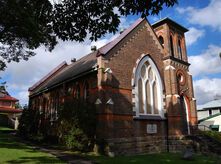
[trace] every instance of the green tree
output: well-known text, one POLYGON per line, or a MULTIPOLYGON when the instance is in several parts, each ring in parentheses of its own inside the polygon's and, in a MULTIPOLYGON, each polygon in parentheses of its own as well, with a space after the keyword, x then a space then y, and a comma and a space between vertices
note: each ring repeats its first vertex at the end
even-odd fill
POLYGON ((116 32, 120 22, 120 17, 116 12, 123 16, 127 16, 131 14, 136 14, 145 17, 151 14, 158 14, 160 10, 162 10, 163 6, 170 7, 177 3, 177 0, 56 0, 59 2, 51 4, 49 0, 0 0, 0 53, 1 57, 0 64, 0 70, 2 70, 6 67, 6 63, 13 61, 19 62, 21 59, 26 60, 31 56, 35 55, 33 50, 41 46, 45 46, 50 51, 52 51, 56 44, 58 39, 65 40, 73 40, 81 42, 88 36, 92 40, 96 40, 107 33, 114 33, 116 32))

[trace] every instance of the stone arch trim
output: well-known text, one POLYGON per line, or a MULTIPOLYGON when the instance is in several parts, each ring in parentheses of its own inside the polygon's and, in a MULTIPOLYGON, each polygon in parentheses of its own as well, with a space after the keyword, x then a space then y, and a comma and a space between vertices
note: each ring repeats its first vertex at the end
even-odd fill
POLYGON ((182 81, 178 81, 179 84, 183 86, 186 84, 187 79, 186 75, 182 69, 178 69, 176 72, 176 78, 178 78, 178 76, 182 76, 183 80, 182 78, 182 81))
POLYGON ((185 113, 186 111, 186 113, 187 127, 188 125, 187 129, 188 127, 188 134, 190 134, 190 121, 191 115, 190 102, 188 97, 184 95, 183 96, 186 110, 185 113))
POLYGON ((134 116, 139 116, 138 110, 139 112, 139 110, 136 104, 138 103, 137 100, 137 90, 136 86, 137 76, 137 72, 140 66, 142 66, 147 60, 150 63, 151 67, 154 71, 156 73, 156 77, 159 84, 158 83, 159 88, 160 98, 160 105, 159 110, 160 114, 159 114, 163 119, 164 117, 164 110, 163 110, 165 105, 164 101, 165 97, 163 94, 164 87, 162 79, 159 71, 157 66, 153 60, 152 60, 151 56, 146 54, 142 54, 136 61, 136 63, 133 69, 131 82, 132 90, 132 100, 134 116))

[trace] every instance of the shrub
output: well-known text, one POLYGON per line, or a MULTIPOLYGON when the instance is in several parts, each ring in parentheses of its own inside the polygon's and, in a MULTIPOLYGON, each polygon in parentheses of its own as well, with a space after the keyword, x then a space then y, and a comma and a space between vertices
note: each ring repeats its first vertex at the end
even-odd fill
POLYGON ((205 136, 206 135, 216 140, 221 143, 221 133, 216 131, 204 131, 202 132, 205 136))
POLYGON ((18 134, 22 136, 23 137, 28 138, 32 138, 32 137, 37 135, 39 131, 39 125, 40 115, 38 111, 39 110, 34 110, 26 108, 25 107, 20 118, 19 123, 18 130, 18 134))
POLYGON ((96 123, 96 113, 94 105, 78 100, 79 101, 72 100, 67 102, 66 102, 59 108, 58 113, 58 119, 51 122, 47 120, 40 115, 39 110, 25 109, 24 108, 23 113, 20 119, 20 123, 18 129, 20 135, 26 138, 40 142, 44 140, 48 143, 52 141, 56 142, 57 141, 66 146, 67 148, 82 151, 88 151, 92 149, 94 144, 95 129, 96 123))
POLYGON ((64 144, 67 148, 83 151, 88 151, 92 149, 93 148, 95 132, 96 120, 96 113, 94 105, 90 104, 81 101, 77 101, 71 100, 73 101, 65 102, 63 106, 59 112, 59 118, 57 122, 57 135, 59 138, 60 142, 64 144))
POLYGON ((75 128, 73 127, 68 133, 68 134, 64 136, 64 141, 66 146, 70 149, 81 150, 79 151, 87 150, 87 147, 89 140, 88 138, 82 130, 83 129, 75 128))

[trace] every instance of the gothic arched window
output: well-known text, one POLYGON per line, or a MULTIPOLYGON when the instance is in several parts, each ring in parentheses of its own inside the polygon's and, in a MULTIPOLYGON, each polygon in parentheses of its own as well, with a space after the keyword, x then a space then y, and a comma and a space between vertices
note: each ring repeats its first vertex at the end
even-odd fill
POLYGON ((174 56, 174 48, 173 41, 173 37, 174 36, 170 35, 170 43, 171 51, 171 55, 174 56))
POLYGON ((81 85, 77 84, 75 94, 75 98, 78 99, 80 98, 80 86, 81 85))
POLYGON ((182 53, 181 40, 179 38, 178 43, 178 51, 179 59, 183 60, 182 59, 182 53))
POLYGON ((88 99, 89 95, 89 85, 87 81, 86 81, 84 85, 84 100, 88 99))
POLYGON ((164 47, 164 39, 160 34, 159 38, 158 38, 162 46, 164 47))
POLYGON ((136 116, 145 115, 159 115, 164 118, 163 112, 162 93, 162 84, 159 72, 158 72, 157 68, 152 60, 147 56, 145 56, 139 63, 136 69, 135 74, 135 100, 136 116))

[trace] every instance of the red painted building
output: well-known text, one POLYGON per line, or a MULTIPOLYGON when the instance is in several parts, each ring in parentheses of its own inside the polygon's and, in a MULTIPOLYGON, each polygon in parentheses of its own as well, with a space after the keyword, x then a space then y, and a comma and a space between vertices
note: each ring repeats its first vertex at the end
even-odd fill
POLYGON ((108 144, 108 151, 119 154, 124 154, 165 151, 169 149, 173 151, 179 150, 191 142, 183 139, 184 136, 191 135, 191 127, 197 123, 196 106, 192 83, 192 77, 189 71, 189 64, 186 50, 185 37, 184 33, 188 31, 187 29, 170 19, 166 18, 152 25, 145 19, 139 19, 130 27, 120 34, 117 38, 106 45, 98 49, 93 48, 91 53, 76 61, 74 61, 69 65, 63 63, 37 83, 30 88, 29 104, 30 108, 38 110, 44 113, 44 118, 52 121, 56 120, 60 104, 68 97, 86 99, 92 103, 96 104, 97 122, 96 133, 96 137, 105 140, 108 144))
POLYGON ((1 86, 0 91, 0 121, 1 125, 7 126, 11 126, 16 129, 17 129, 18 123, 18 117, 22 112, 22 110, 18 109, 16 109, 16 104, 19 100, 9 95, 10 94, 6 91, 4 86, 1 86))

